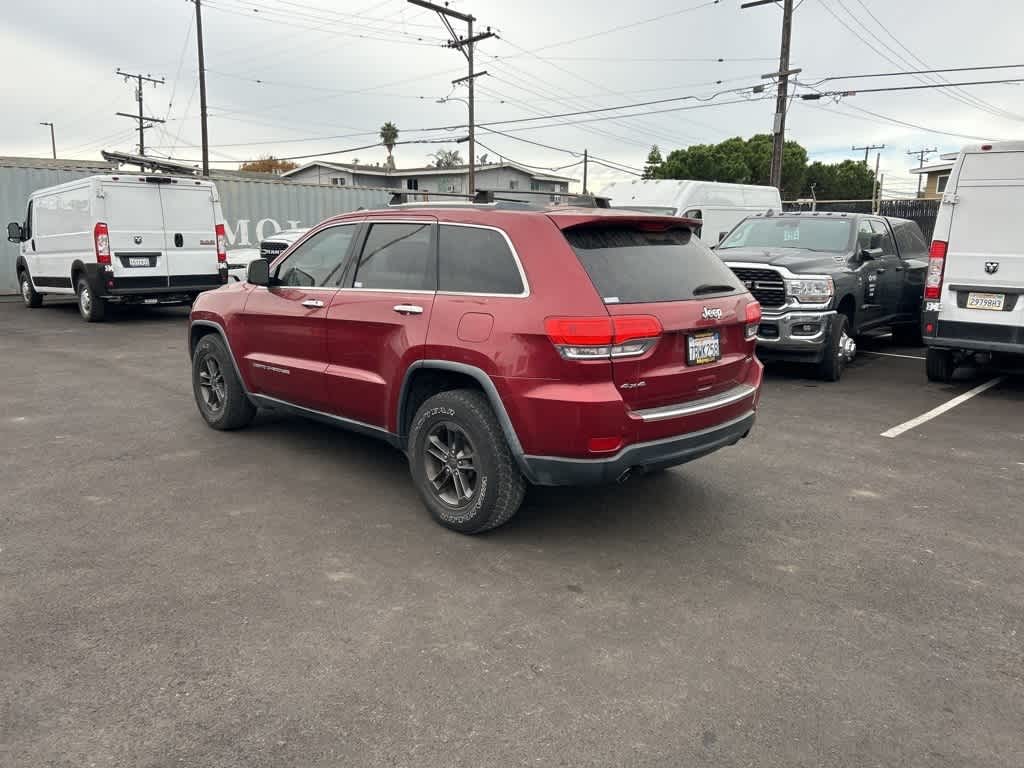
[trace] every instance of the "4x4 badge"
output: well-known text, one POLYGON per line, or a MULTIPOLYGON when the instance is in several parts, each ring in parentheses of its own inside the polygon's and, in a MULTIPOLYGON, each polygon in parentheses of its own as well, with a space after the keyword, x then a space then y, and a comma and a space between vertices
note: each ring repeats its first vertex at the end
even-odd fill
POLYGON ((999 267, 999 262, 993 261, 985 262, 985 272, 989 274, 994 274, 998 271, 999 267))

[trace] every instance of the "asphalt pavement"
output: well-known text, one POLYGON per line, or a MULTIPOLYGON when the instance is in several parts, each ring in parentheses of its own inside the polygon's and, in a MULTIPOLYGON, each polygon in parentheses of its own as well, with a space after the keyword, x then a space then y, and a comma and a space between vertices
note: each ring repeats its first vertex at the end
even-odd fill
POLYGON ((600 489, 531 489, 521 512, 509 525, 477 538, 449 533, 432 522, 416 498, 402 455, 370 439, 289 417, 265 413, 250 429, 224 434, 205 427, 191 398, 184 309, 116 310, 108 323, 85 325, 72 305, 28 309, 0 302, 0 509, 0 765, 7 766, 715 766, 1021 766, 1024 755, 1024 380, 1010 378, 893 440, 880 435, 993 378, 980 370, 947 386, 926 383, 922 350, 871 340, 840 383, 825 385, 793 365, 770 369, 756 430, 739 445, 678 469, 600 489))

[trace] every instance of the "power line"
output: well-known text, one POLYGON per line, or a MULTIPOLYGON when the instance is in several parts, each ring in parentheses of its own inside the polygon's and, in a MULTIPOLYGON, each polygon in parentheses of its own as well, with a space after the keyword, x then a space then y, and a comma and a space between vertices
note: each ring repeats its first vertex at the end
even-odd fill
POLYGON ((948 136, 954 138, 981 141, 1001 140, 991 136, 985 137, 951 132, 925 126, 874 112, 847 102, 843 102, 842 106, 875 118, 875 120, 848 112, 840 111, 836 109, 839 105, 828 107, 801 101, 802 106, 830 112, 837 111, 840 115, 869 122, 896 125, 919 130, 925 133, 948 136))
POLYGON ((1005 65, 994 65, 948 68, 912 70, 897 72, 890 72, 833 76, 822 78, 811 83, 800 83, 808 87, 817 86, 825 82, 839 80, 873 78, 902 76, 950 72, 961 72, 1000 69, 1024 68, 1024 64, 1007 64, 1005 65))
MULTIPOLYGON (((582 155, 583 153, 576 151, 554 146, 540 142, 515 136, 508 133, 489 128, 484 128, 487 132, 502 136, 518 141, 554 151, 566 153, 577 157, 582 155)), ((606 158, 601 158, 589 153, 589 158, 593 160, 601 160, 610 163, 615 163, 618 161, 613 161, 606 158)), ((628 166, 624 164, 619 164, 626 170, 641 173, 641 169, 628 166)))
MULTIPOLYGON (((316 153, 278 157, 277 160, 295 160, 308 159, 339 154, 345 154, 383 146, 379 141, 375 143, 361 146, 316 153)), ((454 139, 446 138, 442 139, 424 139, 397 141, 394 145, 427 144, 441 144, 460 143, 467 140, 463 138, 454 139)), ((168 159, 186 163, 195 163, 200 161, 192 159, 169 157, 168 159)), ((213 161, 209 162, 240 163, 253 162, 252 160, 235 160, 213 161)))
POLYGON ((935 89, 981 85, 1010 84, 1024 82, 1024 78, 950 83, 932 83, 917 85, 861 89, 841 91, 820 91, 810 94, 801 94, 801 100, 816 100, 826 97, 837 97, 852 96, 865 93, 895 92, 900 91, 935 89))
POLYGON ((138 122, 139 156, 145 156, 145 150, 144 131, 153 124, 160 124, 166 122, 158 118, 144 116, 144 101, 143 82, 153 83, 154 88, 165 83, 164 78, 156 79, 148 75, 144 75, 140 73, 130 73, 123 71, 118 67, 115 73, 124 78, 125 82, 136 80, 136 99, 138 106, 138 115, 128 113, 116 112, 117 116, 127 117, 138 122))

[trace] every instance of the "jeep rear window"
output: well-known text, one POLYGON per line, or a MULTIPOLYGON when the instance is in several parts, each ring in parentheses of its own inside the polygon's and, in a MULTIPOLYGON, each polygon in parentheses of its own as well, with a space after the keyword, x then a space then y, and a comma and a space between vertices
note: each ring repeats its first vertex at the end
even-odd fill
POLYGON ((743 292, 745 290, 729 268, 687 229, 675 229, 657 232, 623 225, 584 226, 567 230, 564 234, 604 301, 609 304, 626 304, 692 300, 697 298, 743 292))

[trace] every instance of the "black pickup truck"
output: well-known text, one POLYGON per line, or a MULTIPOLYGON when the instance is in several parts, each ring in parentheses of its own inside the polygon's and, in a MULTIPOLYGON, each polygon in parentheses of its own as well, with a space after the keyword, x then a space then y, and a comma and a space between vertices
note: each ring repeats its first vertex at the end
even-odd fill
POLYGON ((816 364, 820 378, 836 382, 857 352, 856 336, 871 329, 890 327, 897 343, 920 344, 921 303, 929 248, 919 227, 914 221, 864 214, 819 212, 769 213, 745 218, 717 245, 717 253, 761 303, 763 314, 758 336, 758 356, 764 360, 786 360, 816 364))

